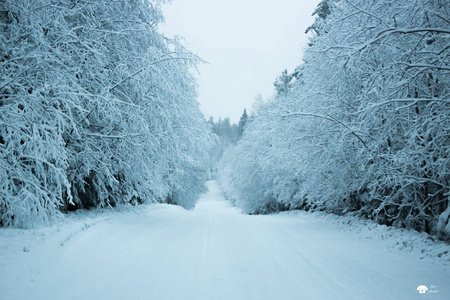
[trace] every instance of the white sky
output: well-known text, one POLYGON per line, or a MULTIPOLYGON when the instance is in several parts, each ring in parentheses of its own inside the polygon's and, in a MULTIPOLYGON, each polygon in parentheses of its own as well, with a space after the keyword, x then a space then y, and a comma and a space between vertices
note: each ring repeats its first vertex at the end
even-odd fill
POLYGON ((198 88, 200 106, 206 117, 213 116, 216 121, 220 117, 229 117, 233 123, 238 121, 245 107, 249 111, 258 92, 266 99, 274 94, 273 82, 284 69, 291 71, 301 62, 302 50, 308 41, 304 30, 314 22, 312 14, 320 0, 228 0, 224 1, 210 0, 173 0, 171 4, 163 5, 163 12, 167 23, 160 26, 163 33, 169 37, 179 35, 185 38, 188 49, 210 63, 199 65, 198 88))

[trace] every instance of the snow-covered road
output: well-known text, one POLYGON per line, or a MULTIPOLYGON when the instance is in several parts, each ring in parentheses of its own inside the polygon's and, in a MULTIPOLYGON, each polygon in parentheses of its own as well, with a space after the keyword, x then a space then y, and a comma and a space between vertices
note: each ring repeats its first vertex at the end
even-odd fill
POLYGON ((0 234, 0 300, 31 299, 93 299, 97 300, 128 299, 212 299, 347 299, 450 299, 450 269, 438 259, 421 259, 415 254, 387 248, 374 240, 357 238, 355 233, 342 230, 334 225, 297 215, 284 214, 261 216, 244 215, 224 201, 216 182, 208 182, 209 192, 203 196, 192 212, 172 205, 150 205, 138 210, 121 211, 83 221, 84 227, 75 232, 73 224, 53 230, 22 231, 15 229, 1 229, 0 234), (420 294, 416 290, 419 285, 426 285, 432 293, 420 294))

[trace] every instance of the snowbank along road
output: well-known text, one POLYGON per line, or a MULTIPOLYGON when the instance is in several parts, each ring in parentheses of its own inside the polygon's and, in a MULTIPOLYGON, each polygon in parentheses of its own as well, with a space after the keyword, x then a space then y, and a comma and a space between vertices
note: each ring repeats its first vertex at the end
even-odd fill
POLYGON ((291 214, 251 216, 242 214, 224 200, 215 182, 208 182, 209 192, 202 197, 192 212, 170 205, 151 205, 135 209, 93 214, 84 213, 48 228, 25 231, 5 228, 0 230, 0 300, 29 299, 134 299, 259 299, 450 299, 450 273, 448 263, 438 259, 427 258, 419 259, 419 255, 387 248, 374 240, 357 238, 356 233, 342 230, 327 222, 315 222, 313 217, 291 214), (421 295, 417 288, 424 284, 428 290, 421 295))

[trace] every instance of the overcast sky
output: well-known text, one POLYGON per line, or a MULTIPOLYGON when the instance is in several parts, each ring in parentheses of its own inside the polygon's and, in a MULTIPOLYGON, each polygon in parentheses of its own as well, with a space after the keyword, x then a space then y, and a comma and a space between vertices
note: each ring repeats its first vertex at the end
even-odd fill
POLYGON ((172 3, 162 6, 166 22, 160 28, 168 38, 178 34, 186 39, 187 48, 210 63, 199 66, 198 84, 199 102, 206 117, 213 116, 216 121, 220 117, 230 117, 232 122, 237 122, 246 107, 249 111, 257 94, 261 93, 265 100, 274 94, 273 82, 284 69, 291 71, 301 62, 302 51, 308 40, 304 33, 307 27, 311 25, 314 19, 311 15, 320 0, 229 0, 225 1, 207 0, 173 0, 172 3))

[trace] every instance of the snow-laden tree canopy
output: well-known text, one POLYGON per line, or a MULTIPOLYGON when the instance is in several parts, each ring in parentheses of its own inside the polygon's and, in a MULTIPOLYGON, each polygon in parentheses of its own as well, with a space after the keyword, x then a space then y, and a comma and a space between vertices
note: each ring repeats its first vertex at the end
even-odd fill
POLYGON ((163 19, 159 1, 107 0, 87 1, 27 0, 21 1, 7 0, 0 3, 0 216, 2 225, 32 226, 64 211, 80 208, 112 206, 125 203, 162 202, 176 203, 188 208, 193 207, 198 196, 203 191, 208 169, 208 149, 210 134, 196 101, 196 84, 189 70, 200 60, 187 51, 176 41, 168 39, 158 32, 158 25, 163 19))
POLYGON ((321 209, 338 213, 353 211, 382 223, 417 229, 449 237, 450 155, 450 11, 447 1, 435 0, 365 1, 327 0, 319 5, 315 22, 309 29, 313 34, 302 63, 291 76, 284 73, 276 82, 277 89, 289 76, 289 88, 285 88, 271 101, 260 108, 257 118, 247 126, 242 139, 235 148, 229 149, 222 160, 221 183, 229 198, 250 213, 292 208, 321 209))

